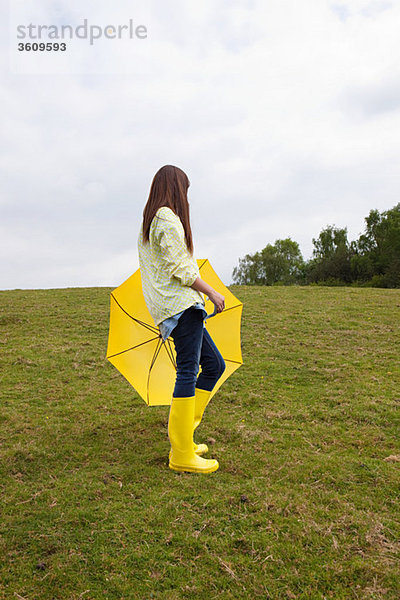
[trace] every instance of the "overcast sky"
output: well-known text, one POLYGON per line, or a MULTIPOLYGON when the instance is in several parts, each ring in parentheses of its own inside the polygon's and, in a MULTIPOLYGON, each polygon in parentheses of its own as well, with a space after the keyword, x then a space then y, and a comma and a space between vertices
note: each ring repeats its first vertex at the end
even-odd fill
POLYGON ((3 21, 0 104, 2 119, 0 150, 1 201, 0 240, 1 264, 0 289, 81 286, 117 286, 137 268, 137 233, 153 175, 163 164, 174 164, 185 170, 191 182, 189 196, 196 257, 207 257, 227 285, 239 258, 287 236, 298 242, 306 260, 312 254, 312 241, 326 225, 347 226, 349 239, 356 239, 364 228, 364 218, 373 207, 384 211, 399 202, 400 111, 400 1, 356 0, 345 2, 326 0, 207 0, 87 1, 14 0, 2 6, 9 17, 3 21), (79 25, 84 21, 101 26, 125 24, 129 21, 147 26, 147 39, 131 39, 67 40, 66 52, 17 52, 16 24, 79 25))

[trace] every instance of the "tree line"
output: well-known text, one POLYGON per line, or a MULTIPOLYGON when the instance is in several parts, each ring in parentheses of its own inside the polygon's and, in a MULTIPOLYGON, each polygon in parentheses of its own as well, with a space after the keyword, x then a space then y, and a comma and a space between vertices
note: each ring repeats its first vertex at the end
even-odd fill
POLYGON ((328 226, 322 230, 317 238, 312 240, 314 248, 311 259, 306 262, 303 258, 298 243, 290 238, 276 240, 274 244, 268 244, 261 250, 253 254, 248 254, 239 259, 239 264, 233 270, 232 278, 235 284, 254 285, 305 285, 314 283, 322 285, 354 285, 393 288, 400 288, 400 202, 391 209, 380 212, 374 208, 365 219, 365 231, 357 240, 349 242, 347 235, 347 228, 328 226))

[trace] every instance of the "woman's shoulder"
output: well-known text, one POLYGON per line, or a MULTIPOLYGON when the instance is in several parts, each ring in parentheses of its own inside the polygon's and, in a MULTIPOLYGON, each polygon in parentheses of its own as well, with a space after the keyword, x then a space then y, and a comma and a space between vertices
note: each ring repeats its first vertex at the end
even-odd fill
POLYGON ((172 209, 166 206, 161 206, 157 211, 155 215, 156 217, 169 221, 174 221, 178 220, 180 221, 179 217, 174 213, 172 209))
POLYGON ((153 220, 152 224, 152 228, 158 231, 174 230, 181 229, 182 225, 179 216, 174 213, 169 207, 163 206, 158 209, 153 220))
POLYGON ((179 231, 183 230, 182 224, 179 217, 169 207, 163 206, 158 209, 153 219, 151 224, 150 231, 151 235, 157 237, 163 232, 179 231))

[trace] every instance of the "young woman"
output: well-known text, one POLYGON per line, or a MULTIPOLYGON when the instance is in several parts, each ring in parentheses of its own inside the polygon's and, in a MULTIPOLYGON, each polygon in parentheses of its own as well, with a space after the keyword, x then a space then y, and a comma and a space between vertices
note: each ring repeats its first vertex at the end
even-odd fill
POLYGON ((171 445, 169 467, 176 471, 211 473, 219 468, 217 460, 201 458, 209 450, 205 444, 195 444, 193 440, 194 431, 200 422, 215 384, 225 370, 224 360, 205 327, 204 319, 207 314, 202 293, 206 294, 213 303, 217 312, 224 310, 224 297, 200 278, 198 266, 193 254, 193 243, 190 223, 187 193, 190 183, 186 174, 178 167, 166 165, 157 172, 153 179, 148 200, 143 212, 143 222, 139 232, 138 249, 143 292, 147 307, 164 340, 171 335, 175 344, 177 372, 169 416, 168 433, 171 445), (198 376, 200 364, 202 370, 198 376))

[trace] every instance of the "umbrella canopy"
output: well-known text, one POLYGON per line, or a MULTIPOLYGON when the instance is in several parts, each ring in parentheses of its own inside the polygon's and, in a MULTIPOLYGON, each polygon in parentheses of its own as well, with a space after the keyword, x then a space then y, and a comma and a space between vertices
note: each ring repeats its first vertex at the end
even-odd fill
MULTIPOLYGON (((145 303, 142 290, 140 268, 135 273, 111 293, 110 306, 110 319, 107 358, 129 382, 148 405, 170 405, 176 377, 176 355, 172 338, 163 341, 159 329, 154 323, 145 303)), ((199 259, 198 264, 201 278, 225 297, 225 310, 206 320, 206 326, 209 332, 225 361, 226 369, 214 387, 210 398, 214 395, 225 380, 243 363, 242 359, 240 339, 240 325, 243 305, 221 281, 207 259, 199 259)), ((207 298, 205 306, 208 313, 213 313, 214 306, 207 298)))

